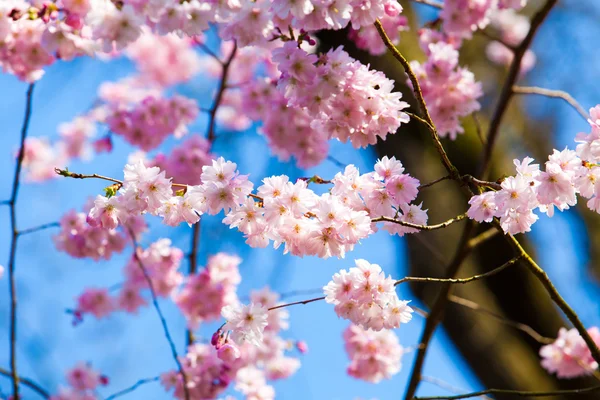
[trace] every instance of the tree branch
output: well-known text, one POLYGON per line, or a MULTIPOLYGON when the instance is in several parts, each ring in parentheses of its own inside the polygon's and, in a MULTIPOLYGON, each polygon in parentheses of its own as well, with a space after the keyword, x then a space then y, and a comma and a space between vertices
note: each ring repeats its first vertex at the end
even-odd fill
POLYGON ((188 384, 187 377, 184 371, 181 363, 173 340, 170 334, 166 320, 159 306, 156 293, 150 276, 149 275, 147 270, 141 260, 138 253, 139 246, 136 240, 135 235, 130 228, 129 232, 134 245, 134 256, 142 272, 150 290, 153 305, 158 315, 166 338, 169 344, 173 358, 178 368, 180 376, 182 377, 185 400, 191 400, 188 388, 188 384))
POLYGON ((536 13, 531 22, 531 25, 528 33, 519 46, 514 50, 514 57, 510 66, 508 75, 505 81, 489 127, 483 158, 479 169, 478 176, 484 177, 486 173, 491 160, 492 151, 498 135, 501 123, 513 93, 513 86, 519 75, 522 60, 525 53, 531 44, 537 31, 553 7, 557 2, 557 0, 548 0, 541 10, 536 13))
POLYGON ((423 225, 415 224, 403 221, 393 218, 383 216, 375 218, 370 221, 374 222, 388 222, 416 229, 427 231, 435 230, 444 228, 454 223, 462 220, 466 218, 468 214, 464 213, 441 223, 433 225, 423 225))
MULTIPOLYGON (((425 322, 425 326, 419 342, 423 345, 418 350, 414 362, 405 396, 405 400, 411 400, 414 396, 421 378, 421 373, 428 347, 438 324, 441 322, 443 314, 452 286, 451 284, 446 283, 442 287, 438 296, 425 322)), ((470 253, 472 249, 467 246, 474 227, 474 222, 469 219, 463 230, 461 238, 454 257, 446 269, 446 275, 450 278, 454 277, 458 272, 463 262, 470 253)))
POLYGON ((117 398, 132 392, 136 390, 139 387, 149 383, 156 382, 160 380, 160 377, 154 377, 152 378, 140 379, 140 380, 130 387, 122 390, 111 395, 106 398, 105 400, 113 400, 117 398))
MULTIPOLYGON (((33 390, 37 393, 42 397, 47 399, 50 398, 50 394, 38 384, 28 378, 22 377, 18 377, 19 381, 33 390)), ((13 379, 13 373, 0 367, 0 374, 9 378, 13 379)))
POLYGON ((416 75, 410 66, 410 64, 406 59, 396 48, 386 33, 380 21, 376 20, 374 24, 381 38, 396 60, 402 65, 412 84, 412 88, 420 110, 424 117, 424 121, 429 126, 429 130, 435 146, 445 168, 452 178, 458 181, 460 177, 458 170, 454 167, 441 143, 439 136, 435 128, 435 125, 429 113, 416 75))
MULTIPOLYGON (((594 360, 600 364, 600 350, 575 312, 562 297, 557 290, 546 273, 527 253, 516 239, 511 235, 506 235, 507 239, 517 253, 521 255, 525 263, 531 271, 542 284, 554 302, 563 312, 580 334, 589 348, 594 360)), ((498 223, 496 228, 501 229, 498 223)))
POLYGON ((58 222, 51 222, 53 223, 49 223, 30 228, 19 231, 18 230, 18 235, 20 236, 36 232, 50 228, 56 227, 60 227, 60 223, 58 222))
POLYGON ((500 389, 488 389, 476 392, 468 393, 459 395, 451 396, 416 397, 414 397, 414 400, 454 400, 470 398, 490 394, 504 394, 522 397, 534 397, 555 396, 559 396, 571 394, 582 394, 594 392, 600 390, 600 386, 596 386, 592 387, 579 389, 561 390, 541 392, 531 391, 508 390, 500 389))
POLYGON ((10 320, 9 324, 10 328, 10 346, 9 355, 12 378, 13 394, 13 399, 19 399, 19 378, 17 374, 16 348, 17 338, 17 295, 15 277, 16 256, 17 244, 19 234, 17 229, 16 214, 16 205, 20 183, 20 175, 25 154, 24 148, 32 112, 32 101, 34 86, 33 83, 29 85, 26 94, 26 101, 25 112, 21 130, 20 143, 16 166, 14 174, 11 196, 8 202, 10 215, 10 220, 11 238, 8 267, 10 300, 10 320))
POLYGON ((441 283, 460 284, 464 284, 468 283, 489 277, 495 275, 512 265, 516 263, 523 255, 519 255, 500 266, 492 270, 485 273, 476 275, 466 278, 442 278, 420 277, 406 277, 396 281, 394 285, 398 285, 405 282, 436 282, 441 283))
POLYGON ((571 106, 581 115, 583 119, 587 121, 590 117, 583 107, 568 93, 564 91, 556 90, 552 90, 538 87, 530 86, 513 86, 511 91, 515 94, 519 94, 526 95, 530 94, 543 96, 553 98, 558 98, 563 100, 571 106))

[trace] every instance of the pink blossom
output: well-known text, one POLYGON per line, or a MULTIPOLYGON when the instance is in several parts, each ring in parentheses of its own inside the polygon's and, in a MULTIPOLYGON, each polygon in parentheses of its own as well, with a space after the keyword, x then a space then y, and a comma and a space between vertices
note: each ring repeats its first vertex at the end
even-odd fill
POLYGON ((372 329, 376 331, 384 329, 398 328, 400 324, 409 322, 412 318, 411 314, 413 310, 407 305, 408 301, 400 301, 395 291, 395 285, 391 277, 386 278, 380 266, 376 264, 371 264, 365 260, 355 260, 356 267, 352 267, 349 271, 343 270, 333 276, 333 280, 323 288, 326 296, 325 301, 334 305, 337 315, 350 320, 355 324, 359 325, 367 329, 372 329))
MULTIPOLYGON (((543 346, 540 350, 541 362, 542 366, 551 373, 555 373, 560 378, 573 378, 581 376, 589 375, 598 368, 598 364, 593 358, 587 345, 575 328, 568 330, 562 327, 558 333, 558 337, 554 343, 543 346)), ((600 331, 595 327, 591 327, 588 332, 596 344, 600 346, 600 331)))
POLYGON ((401 365, 401 358, 403 354, 403 349, 393 331, 389 330, 383 330, 378 332, 355 325, 350 325, 344 332, 345 349, 351 361, 348 367, 348 374, 353 377, 373 383, 377 383, 383 379, 389 379, 400 371, 401 365))
POLYGON ((265 328, 268 324, 267 319, 267 309, 263 306, 252 303, 248 305, 225 306, 221 311, 222 315, 227 321, 223 329, 226 331, 231 330, 231 337, 236 343, 241 344, 246 341, 256 346, 260 346, 263 339, 263 333, 265 328))
POLYGON ((110 314, 115 308, 114 300, 110 296, 107 289, 88 288, 79 297, 77 301, 77 310, 83 313, 90 313, 97 318, 102 318, 110 314))

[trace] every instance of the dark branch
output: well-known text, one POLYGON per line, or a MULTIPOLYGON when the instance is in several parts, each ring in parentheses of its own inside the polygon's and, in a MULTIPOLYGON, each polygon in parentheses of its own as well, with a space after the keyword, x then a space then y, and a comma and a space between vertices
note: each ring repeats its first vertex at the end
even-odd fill
POLYGON ((10 356, 9 354, 12 378, 13 394, 13 399, 19 399, 19 378, 17 374, 16 350, 17 336, 17 297, 15 277, 15 263, 18 237, 19 237, 16 219, 16 205, 20 183, 20 177, 23 161, 25 154, 25 142, 27 135, 32 112, 32 101, 34 84, 30 84, 26 93, 26 102, 24 118, 21 130, 20 142, 11 195, 9 202, 10 215, 11 239, 8 268, 10 300, 10 356))
POLYGON ((491 160, 492 151, 495 144, 503 117, 507 109, 513 93, 513 87, 519 75, 522 60, 527 50, 530 46, 536 33, 557 1, 558 0, 548 0, 541 10, 536 13, 531 22, 531 26, 527 35, 518 47, 514 50, 514 57, 510 66, 508 75, 505 81, 494 113, 492 118, 487 136, 483 158, 479 170, 478 176, 485 177, 485 175, 491 160))
POLYGON ((182 378, 183 384, 183 388, 185 396, 185 400, 190 400, 187 377, 184 371, 173 340, 170 334, 166 320, 158 303, 156 292, 150 276, 149 275, 147 270, 141 260, 138 253, 139 246, 135 238, 135 234, 130 230, 130 235, 134 245, 134 256, 142 272, 150 290, 153 305, 158 315, 166 338, 169 344, 173 358, 177 365, 179 373, 182 378))
POLYGON ((132 392, 136 390, 139 387, 149 383, 156 382, 160 380, 160 377, 154 377, 152 378, 142 379, 136 382, 135 384, 128 388, 124 389, 109 396, 104 400, 113 400, 117 398, 132 392))
MULTIPOLYGON (((50 398, 50 394, 38 384, 28 378, 22 377, 18 377, 18 380, 26 386, 27 386, 31 389, 37 393, 42 397, 47 399, 50 398)), ((2 375, 12 379, 14 375, 10 372, 0 367, 0 375, 2 375)))
POLYGON ((600 386, 586 388, 566 390, 547 391, 545 392, 511 390, 497 389, 491 389, 475 392, 452 396, 415 397, 414 400, 454 400, 470 398, 490 394, 501 394, 512 395, 522 397, 535 397, 556 396, 591 393, 596 391, 600 391, 600 386))

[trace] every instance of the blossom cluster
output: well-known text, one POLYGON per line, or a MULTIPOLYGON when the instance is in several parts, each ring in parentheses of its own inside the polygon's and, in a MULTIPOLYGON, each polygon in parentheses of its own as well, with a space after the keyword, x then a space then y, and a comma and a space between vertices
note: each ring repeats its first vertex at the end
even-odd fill
POLYGON ((525 6, 527 0, 445 0, 442 11, 440 15, 443 21, 443 28, 445 32, 451 35, 467 39, 471 37, 474 31, 485 28, 490 22, 491 15, 499 9, 514 9, 518 10, 525 6))
POLYGON ((88 288, 77 298, 77 307, 74 312, 75 316, 75 323, 79 323, 85 314, 91 314, 98 318, 103 318, 117 311, 123 311, 129 313, 136 313, 140 307, 147 305, 147 301, 143 297, 141 291, 149 288, 148 279, 150 280, 154 294, 158 297, 171 297, 183 281, 183 276, 178 270, 184 253, 176 247, 172 247, 170 239, 161 239, 151 244, 147 249, 139 250, 133 254, 123 270, 125 279, 119 288, 119 293, 113 296, 108 288, 88 288))
MULTIPOLYGON (((491 21, 491 26, 495 27, 499 33, 503 43, 495 40, 490 42, 486 47, 486 53, 489 59, 498 64, 508 66, 511 64, 514 57, 513 50, 505 46, 519 46, 529 31, 530 23, 528 19, 524 16, 516 13, 511 9, 500 10, 492 14, 491 21)), ((521 76, 525 74, 534 67, 536 60, 535 54, 531 49, 527 49, 524 54, 521 62, 520 71, 521 76)))
POLYGON ((339 316, 350 320, 353 324, 376 331, 397 328, 403 323, 409 322, 412 318, 412 308, 408 306, 408 301, 400 300, 395 290, 395 282, 391 277, 387 277, 379 265, 370 263, 364 259, 359 259, 354 261, 356 266, 346 270, 342 270, 334 275, 332 280, 323 289, 326 296, 325 301, 335 305, 335 312, 339 316))
POLYGON ((119 108, 112 110, 106 117, 106 123, 112 132, 122 136, 130 143, 146 151, 154 149, 161 144, 168 135, 181 136, 187 132, 186 125, 195 120, 200 110, 194 100, 178 95, 176 95, 168 99, 159 97, 150 96, 135 104, 132 110, 119 108))
MULTIPOLYGON (((226 319, 226 323, 212 336, 211 345, 196 343, 188 347, 188 354, 181 361, 189 383, 190 398, 195 399, 214 398, 232 384, 236 390, 250 399, 274 399, 275 393, 274 389, 267 381, 287 378, 294 374, 300 366, 300 360, 285 354, 292 349, 292 342, 279 337, 280 332, 288 328, 288 312, 280 309, 266 311, 278 304, 278 295, 267 288, 257 291, 253 291, 250 296, 251 303, 247 306, 237 302, 223 307, 222 314, 226 319)), ((161 379, 166 390, 174 389, 175 398, 185 399, 181 375, 175 370, 163 374, 161 379)))
POLYGON ((364 380, 373 383, 377 383, 384 379, 389 379, 400 371, 401 367, 401 360, 404 350, 394 332, 390 330, 375 331, 351 324, 344 332, 343 335, 346 351, 350 359, 350 364, 347 370, 349 375, 355 378, 364 380))
POLYGON ((533 158, 525 157, 523 161, 515 160, 516 176, 507 177, 502 181, 500 190, 486 192, 472 197, 469 201, 470 207, 467 214, 470 218, 482 222, 490 222, 494 217, 498 217, 505 233, 516 234, 530 231, 531 225, 537 221, 538 217, 533 211, 537 209, 551 217, 556 209, 563 211, 577 204, 577 194, 588 199, 587 205, 592 210, 600 213, 600 185, 595 184, 600 177, 600 150, 600 105, 589 110, 591 117, 588 121, 593 129, 589 134, 580 133, 576 138, 577 146, 575 151, 567 148, 561 151, 555 149, 546 162, 544 171, 540 170, 539 164, 532 164, 533 158))
POLYGON ((92 368, 90 364, 80 363, 67 372, 66 377, 69 386, 60 388, 57 394, 50 396, 49 400, 95 400, 99 397, 96 396, 96 390, 99 385, 108 385, 108 378, 92 368))
POLYGON ((27 170, 26 180, 36 182, 47 180, 56 177, 54 167, 67 165, 73 159, 81 159, 86 160, 90 158, 92 151, 91 140, 96 136, 96 126, 95 122, 85 117, 77 117, 72 122, 60 124, 58 128, 59 138, 55 143, 51 143, 45 138, 30 137, 25 140, 23 149, 24 153, 23 166, 27 170))
POLYGON ((181 290, 176 293, 173 299, 186 318, 190 328, 195 328, 203 321, 213 321, 220 318, 222 307, 235 304, 239 301, 236 294, 237 286, 241 281, 238 267, 241 262, 239 257, 223 253, 219 253, 209 258, 206 267, 198 273, 188 277, 181 290))
MULTIPOLYGON (((93 205, 90 201, 84 208, 84 212, 78 212, 75 210, 68 211, 60 220, 60 232, 53 237, 54 243, 57 249, 66 253, 75 258, 90 258, 94 260, 106 259, 110 259, 114 253, 120 253, 128 242, 128 235, 123 232, 98 226, 93 226, 86 222, 87 218, 87 214, 93 205)), ((140 235, 146 228, 144 220, 139 216, 131 216, 126 224, 127 229, 133 231, 136 236, 140 235)))
MULTIPOLYGON (((542 358, 541 364, 548 372, 556 374, 558 378, 574 378, 589 375, 598 369, 598 364, 594 359, 589 348, 577 330, 573 328, 569 330, 561 328, 558 333, 558 337, 553 343, 543 346, 540 350, 540 355, 542 358)), ((600 346, 600 331, 597 327, 593 327, 587 330, 587 331, 597 346, 600 346)))
MULTIPOLYGON (((358 29, 353 29, 349 31, 349 37, 359 49, 366 51, 370 54, 378 56, 385 54, 387 49, 378 32, 374 25, 365 25, 358 29)), ((409 30, 408 23, 408 19, 404 16, 399 14, 403 8, 398 4, 399 9, 397 10, 391 10, 379 19, 386 33, 394 45, 398 45, 400 41, 400 32, 409 30), (394 12, 398 11, 398 15, 394 12)))
POLYGON ((156 166, 165 171, 166 176, 177 182, 185 182, 189 185, 199 185, 201 182, 200 177, 202 173, 202 168, 207 165, 210 165, 213 158, 214 158, 210 152, 210 143, 200 135, 193 134, 172 149, 170 153, 166 154, 159 153, 152 159, 144 162, 149 166, 156 166))
POLYGON ((481 84, 475 80, 474 74, 469 70, 458 65, 459 58, 458 47, 461 42, 438 32, 424 29, 419 32, 420 44, 428 59, 422 64, 417 61, 411 61, 411 67, 418 78, 425 101, 432 119, 441 137, 448 136, 452 139, 464 131, 459 119, 479 110, 480 106, 478 100, 482 95, 481 84))
POLYGON ((281 47, 273 50, 273 61, 277 63, 282 76, 278 79, 278 87, 284 94, 289 106, 306 108, 313 121, 311 125, 315 129, 327 132, 328 138, 335 138, 343 142, 350 141, 355 148, 376 144, 378 136, 383 140, 388 133, 394 133, 402 123, 407 123, 410 117, 401 111, 409 105, 401 100, 403 94, 393 91, 394 83, 381 72, 373 70, 353 59, 340 47, 319 56, 307 53, 294 42, 287 42, 281 47))
MULTIPOLYGON (((125 49, 141 37, 151 32, 166 36, 169 32, 193 38, 202 36, 211 23, 218 24, 220 37, 225 40, 235 40, 241 48, 250 45, 266 46, 271 39, 279 37, 291 26, 296 30, 315 31, 323 29, 342 29, 351 24, 355 30, 371 24, 377 19, 389 15, 397 15, 401 9, 393 0, 376 0, 366 3, 359 0, 345 0, 327 4, 320 1, 306 0, 291 2, 285 0, 245 2, 233 1, 224 3, 193 0, 180 3, 147 1, 116 3, 109 0, 66 0, 44 3, 38 1, 8 0, 3 3, 0 9, 0 39, 4 44, 0 52, 0 63, 4 70, 19 76, 22 80, 35 81, 41 77, 44 67, 53 63, 56 59, 69 60, 78 56, 117 52, 125 49)), ((159 81, 173 83, 168 71, 161 71, 159 81)), ((194 64, 188 59, 182 63, 188 68, 194 64)), ((149 47, 140 45, 138 49, 143 53, 149 47)), ((175 61, 175 66, 182 66, 181 62, 175 61)), ((168 57, 170 53, 158 52, 168 57)), ((151 67, 151 73, 159 70, 151 67)))
MULTIPOLYGON (((411 202, 417 197, 419 181, 404 172, 401 162, 393 158, 384 157, 375 164, 375 172, 361 175, 354 166, 348 166, 344 172, 334 176, 332 192, 319 195, 309 189, 307 181, 301 179, 292 184, 287 176, 275 176, 264 179, 263 184, 257 188, 257 194, 252 193, 253 183, 237 171, 237 165, 220 157, 209 166, 202 166, 201 185, 185 186, 185 193, 177 192, 173 196, 172 183, 158 167, 147 167, 141 162, 126 165, 123 185, 115 196, 109 197, 98 195, 87 219, 91 225, 112 229, 127 221, 130 216, 145 213, 162 216, 166 224, 176 226, 183 222, 196 223, 202 214, 216 215, 224 210, 226 215, 223 222, 245 234, 246 242, 253 247, 265 247, 273 240, 276 248, 285 243, 285 251, 297 255, 316 255, 323 258, 333 256, 342 257, 360 241, 375 231, 376 226, 370 219, 382 216, 414 224, 427 224, 427 212, 411 202)), ((418 229, 386 221, 383 228, 394 234, 416 233, 418 229)))

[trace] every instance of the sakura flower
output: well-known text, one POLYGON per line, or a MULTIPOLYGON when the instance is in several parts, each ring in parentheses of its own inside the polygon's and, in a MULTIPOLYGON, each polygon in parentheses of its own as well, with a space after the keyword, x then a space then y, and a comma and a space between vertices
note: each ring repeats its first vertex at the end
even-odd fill
POLYGON ((267 309, 264 306, 251 303, 248 305, 226 306, 221 310, 221 314, 227 321, 223 329, 231 331, 231 337, 236 343, 240 344, 246 341, 256 346, 261 346, 264 330, 268 323, 267 309))

